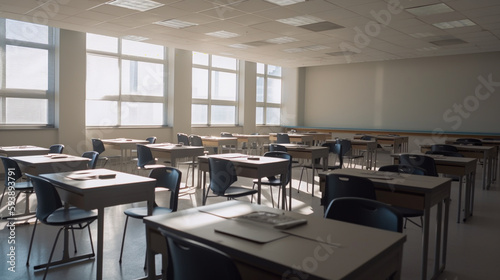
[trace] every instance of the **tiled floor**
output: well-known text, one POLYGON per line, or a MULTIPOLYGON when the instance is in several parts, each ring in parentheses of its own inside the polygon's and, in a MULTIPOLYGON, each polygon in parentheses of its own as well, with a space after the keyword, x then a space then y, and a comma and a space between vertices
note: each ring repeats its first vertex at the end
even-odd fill
MULTIPOLYGON (((452 199, 450 213, 447 266, 445 272, 439 276, 439 280, 477 280, 499 279, 500 271, 500 212, 500 184, 494 183, 488 192, 476 187, 474 216, 465 223, 457 224, 455 220, 457 212, 457 182, 452 184, 452 199)), ((143 270, 145 251, 144 229, 141 221, 130 219, 125 243, 124 258, 121 265, 118 261, 125 218, 123 210, 133 205, 122 205, 106 209, 105 220, 104 279, 133 279, 145 276, 143 270)), ((43 225, 38 227, 29 267, 25 265, 30 237, 34 224, 17 226, 13 232, 15 239, 16 268, 14 273, 8 270, 7 255, 9 251, 8 237, 11 231, 6 228, 6 222, 0 222, 0 279, 42 279, 44 272, 33 272, 33 265, 47 261, 57 229, 43 225)), ((420 272, 421 240, 421 229, 410 224, 405 231, 407 238, 404 248, 402 279, 419 279, 420 272)), ((95 279, 95 260, 88 260, 78 263, 49 269, 48 279, 95 279)), ((293 191, 294 211, 309 215, 322 215, 322 208, 319 203, 319 194, 316 186, 314 198, 307 190, 303 182, 300 193, 293 191)), ((193 195, 185 195, 180 198, 179 208, 183 209, 199 205, 201 194, 199 190, 193 195)), ((90 251, 88 235, 87 230, 76 233, 79 254, 90 251)), ((380 152, 378 158, 378 166, 391 163, 387 152, 380 152)), ((168 201, 168 192, 157 192, 157 202, 162 205, 168 201)), ((299 183, 300 167, 293 170, 293 185, 296 190, 299 183)), ((270 205, 268 189, 264 187, 263 196, 263 203, 270 205)), ((96 225, 92 224, 92 233, 96 245, 96 225)), ((213 203, 224 200, 219 198, 209 198, 208 203, 213 203)), ((429 270, 432 270, 433 255, 429 254, 429 270)), ((61 256, 61 245, 56 250, 55 259, 61 256)), ((476 186, 481 186, 480 176, 478 176, 476 186)), ((240 178, 242 182, 251 183, 248 179, 240 178)), ((478 174, 482 174, 482 167, 478 167, 478 174)), ((20 210, 24 204, 22 200, 18 206, 20 210)), ((433 232, 431 227, 431 237, 433 232)))

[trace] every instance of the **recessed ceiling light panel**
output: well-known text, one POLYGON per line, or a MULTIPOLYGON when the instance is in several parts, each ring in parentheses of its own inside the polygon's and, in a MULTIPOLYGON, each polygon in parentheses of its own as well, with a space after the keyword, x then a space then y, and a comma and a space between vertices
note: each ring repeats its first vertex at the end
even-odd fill
POLYGON ((475 26, 476 24, 470 20, 468 19, 464 19, 462 20, 451 21, 447 22, 435 23, 433 25, 441 29, 445 29, 458 28, 464 27, 475 26))
POLYGON ((416 16, 426 16, 445 13, 451 12, 455 11, 444 3, 440 3, 438 4, 437 4, 422 6, 411 8, 406 9, 406 11, 416 16))
POLYGON ((285 6, 290 5, 307 1, 308 0, 265 0, 268 2, 281 6, 285 6))
POLYGON ((173 19, 169 20, 168 20, 156 22, 154 24, 160 25, 172 28, 178 29, 187 28, 185 27, 195 26, 199 24, 184 21, 173 19))
POLYGON ((226 31, 223 30, 214 32, 206 33, 204 34, 212 37, 225 38, 231 38, 240 36, 239 34, 226 31))
POLYGON ((300 40, 290 37, 276 37, 278 38, 269 39, 264 41, 266 42, 274 44, 281 44, 295 42, 300 40))
POLYGON ((304 15, 306 16, 298 16, 290 18, 280 19, 276 20, 279 22, 290 25, 295 26, 299 26, 312 24, 320 22, 324 22, 324 20, 320 18, 308 15, 304 15))
POLYGON ((106 2, 106 4, 120 7, 135 10, 141 11, 142 12, 157 8, 163 6, 164 4, 149 0, 116 0, 112 1, 106 2))

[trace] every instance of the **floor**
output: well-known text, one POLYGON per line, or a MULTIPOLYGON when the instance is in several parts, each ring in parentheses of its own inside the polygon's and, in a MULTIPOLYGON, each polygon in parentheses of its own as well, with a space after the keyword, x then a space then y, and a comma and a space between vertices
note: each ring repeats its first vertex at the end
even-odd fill
MULTIPOLYGON (((450 213, 447 266, 445 272, 439 276, 439 280, 477 280, 499 279, 500 271, 500 207, 500 186, 498 182, 494 183, 488 191, 480 189, 482 166, 479 166, 476 186, 474 216, 465 223, 456 224, 458 183, 453 183, 450 213)), ((125 218, 123 211, 131 206, 144 205, 140 203, 132 205, 124 205, 107 208, 105 215, 104 279, 136 279, 144 276, 145 237, 142 221, 131 219, 129 222, 122 264, 118 262, 125 218)), ((5 221, 0 221, 0 279, 42 279, 43 271, 34 271, 32 266, 47 261, 57 229, 43 225, 38 226, 30 261, 30 266, 26 266, 26 262, 30 237, 33 227, 33 219, 29 225, 18 225, 10 231, 5 221), (12 266, 8 263, 11 244, 8 240, 15 240, 15 272, 8 270, 12 266)), ((421 229, 411 224, 403 232, 408 235, 404 247, 402 279, 419 279, 421 262, 421 229)), ((299 194, 296 190, 299 184, 300 168, 293 168, 293 210, 307 215, 321 215, 322 211, 319 200, 318 186, 313 197, 302 182, 299 194)), ((95 279, 96 264, 94 260, 87 260, 74 264, 50 268, 47 279, 95 279)), ((195 189, 192 195, 187 194, 180 197, 179 208, 184 209, 201 204, 201 192, 195 189)), ((78 254, 90 252, 88 231, 76 231, 78 254)), ((377 166, 390 164, 389 152, 383 150, 379 150, 377 166)), ((157 202, 161 205, 167 203, 169 194, 165 192, 157 192, 157 202)), ((270 206, 270 194, 265 188, 263 194, 263 203, 270 206)), ((96 245, 96 223, 91 226, 95 247, 96 245)), ((54 259, 60 258, 62 250, 60 241, 54 259)), ((208 203, 215 203, 223 200, 218 198, 209 198, 208 203)), ((24 209, 24 198, 19 202, 18 209, 24 209)), ((431 264, 434 259, 430 253, 429 270, 433 270, 431 264)), ((251 184, 251 180, 240 178, 241 182, 251 184)), ((1 210, 3 215, 6 215, 5 205, 1 210)), ((33 195, 31 200, 35 206, 35 199, 33 195)), ((185 175, 185 167, 181 167, 185 175)), ((159 255, 156 263, 160 263, 159 255)))

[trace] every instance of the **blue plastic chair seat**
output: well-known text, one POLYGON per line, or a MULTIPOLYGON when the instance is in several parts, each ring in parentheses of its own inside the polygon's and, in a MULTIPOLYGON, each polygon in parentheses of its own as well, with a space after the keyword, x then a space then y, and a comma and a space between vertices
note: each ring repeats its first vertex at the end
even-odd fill
POLYGON ((74 207, 71 207, 67 209, 61 208, 56 210, 46 218, 45 223, 51 225, 62 226, 66 225, 70 222, 74 224, 91 222, 97 218, 97 212, 93 211, 89 211, 74 207))
MULTIPOLYGON (((133 208, 125 210, 124 213, 126 215, 135 218, 140 219, 148 216, 147 213, 147 207, 135 207, 137 208, 133 208)), ((153 215, 159 215, 171 213, 173 212, 172 209, 163 207, 154 207, 153 210, 153 215)))

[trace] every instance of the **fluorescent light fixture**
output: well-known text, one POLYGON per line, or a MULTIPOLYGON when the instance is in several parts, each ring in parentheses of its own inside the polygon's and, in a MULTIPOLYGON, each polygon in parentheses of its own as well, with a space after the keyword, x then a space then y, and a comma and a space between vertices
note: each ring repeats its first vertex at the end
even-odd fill
POLYGON ((406 9, 406 11, 416 16, 426 16, 444 13, 453 12, 454 10, 445 4, 443 3, 438 3, 440 4, 435 4, 410 8, 406 9))
POLYGON ((178 20, 174 19, 170 19, 172 20, 169 20, 154 22, 154 24, 160 25, 172 28, 179 29, 198 25, 198 24, 185 21, 178 20))
POLYGON ((320 18, 308 15, 304 15, 306 16, 300 16, 289 18, 282 19, 278 19, 277 21, 282 23, 294 26, 299 26, 312 24, 326 21, 320 18))
POLYGON ((447 22, 435 23, 433 25, 441 29, 445 29, 458 28, 472 26, 476 25, 475 23, 468 19, 465 19, 461 20, 451 21, 447 22))
POLYGON ((127 36, 123 36, 122 39, 133 41, 144 41, 149 39, 150 38, 140 36, 132 35, 125 35, 127 36))
POLYGON ((290 5, 307 1, 308 0, 265 0, 268 2, 281 6, 285 6, 290 5))
POLYGON ((231 44, 233 45, 229 45, 229 47, 239 49, 247 49, 252 47, 252 46, 245 44, 231 44))
POLYGON ((299 41, 300 40, 290 37, 276 37, 278 38, 269 39, 264 41, 266 42, 274 44, 281 44, 293 42, 299 41))
POLYGON ((149 0, 116 0, 112 1, 106 2, 106 4, 120 7, 135 10, 141 11, 142 12, 157 8, 163 6, 164 4, 149 0))
POLYGON ((231 38, 240 36, 239 34, 225 31, 223 30, 214 32, 206 33, 204 34, 212 37, 225 38, 231 38))

